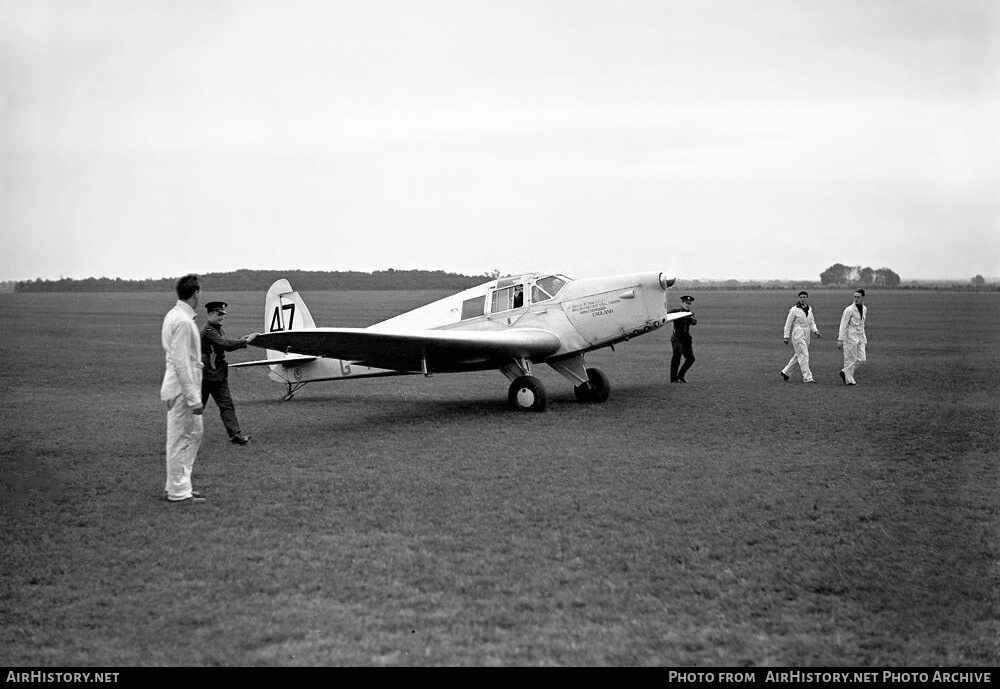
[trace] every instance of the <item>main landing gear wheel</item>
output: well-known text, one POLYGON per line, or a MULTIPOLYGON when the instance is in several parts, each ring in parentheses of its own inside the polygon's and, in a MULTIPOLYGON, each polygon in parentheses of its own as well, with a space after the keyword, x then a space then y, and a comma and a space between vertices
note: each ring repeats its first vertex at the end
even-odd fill
POLYGON ((509 387, 508 398, 509 404, 515 410, 540 412, 545 410, 547 400, 545 389, 541 381, 533 376, 520 376, 513 381, 509 387))
POLYGON ((584 403, 603 403, 608 399, 610 392, 610 382, 608 378, 600 369, 594 368, 586 368, 589 382, 575 387, 574 390, 577 400, 584 403))

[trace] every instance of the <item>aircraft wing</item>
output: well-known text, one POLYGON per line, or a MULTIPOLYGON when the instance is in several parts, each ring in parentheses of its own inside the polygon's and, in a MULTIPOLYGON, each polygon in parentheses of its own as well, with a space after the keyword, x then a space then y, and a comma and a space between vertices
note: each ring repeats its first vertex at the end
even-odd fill
POLYGON ((314 328, 265 333, 257 336, 251 345, 288 353, 345 360, 359 365, 392 370, 416 372, 447 372, 485 369, 503 366, 518 358, 538 359, 555 353, 561 346, 560 338, 550 331, 534 328, 482 331, 456 330, 381 330, 366 328, 314 328))

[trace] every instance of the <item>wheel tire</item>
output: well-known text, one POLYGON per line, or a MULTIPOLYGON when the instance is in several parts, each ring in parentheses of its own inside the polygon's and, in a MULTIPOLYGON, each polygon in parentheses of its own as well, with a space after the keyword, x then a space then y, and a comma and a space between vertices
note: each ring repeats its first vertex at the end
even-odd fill
POLYGON ((547 398, 545 389, 541 381, 532 376, 520 376, 511 383, 508 394, 508 401, 513 410, 528 412, 541 412, 546 408, 547 398))
POLYGON ((588 403, 602 403, 606 401, 610 394, 610 382, 608 378, 600 369, 592 368, 586 369, 589 382, 575 387, 574 391, 578 401, 588 403))

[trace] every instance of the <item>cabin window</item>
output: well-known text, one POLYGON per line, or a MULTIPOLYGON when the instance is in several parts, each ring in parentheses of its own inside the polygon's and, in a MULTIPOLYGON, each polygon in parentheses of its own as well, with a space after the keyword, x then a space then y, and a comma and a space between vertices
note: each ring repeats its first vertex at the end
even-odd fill
POLYGON ((485 295, 471 298, 463 301, 462 308, 461 320, 469 319, 482 316, 484 315, 485 299, 485 295))
POLYGON ((491 313, 495 313, 520 308, 524 306, 524 300, 523 285, 518 284, 502 289, 498 289, 493 292, 491 307, 491 313))

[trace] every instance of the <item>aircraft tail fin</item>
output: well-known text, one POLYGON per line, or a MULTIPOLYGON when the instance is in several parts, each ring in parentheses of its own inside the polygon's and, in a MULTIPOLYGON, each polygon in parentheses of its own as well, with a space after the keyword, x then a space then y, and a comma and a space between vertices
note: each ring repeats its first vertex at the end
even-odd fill
POLYGON ((264 318, 265 332, 270 332, 315 328, 315 323, 304 301, 298 292, 292 290, 289 282, 285 279, 279 279, 273 283, 269 289, 266 297, 264 318))
MULTIPOLYGON (((293 290, 287 279, 279 279, 272 284, 268 291, 265 302, 264 317, 264 332, 271 332, 306 329, 315 327, 315 322, 308 308, 299 293, 293 290)), ((284 359, 285 355, 273 350, 267 350, 267 359, 284 359)))
MULTIPOLYGON (((269 289, 265 299, 264 318, 264 333, 314 328, 315 324, 312 315, 299 294, 293 290, 287 280, 281 279, 274 282, 269 289)), ((266 359, 228 364, 230 368, 261 366, 266 365, 271 367, 270 377, 277 381, 291 384, 284 371, 316 361, 316 356, 288 353, 266 349, 266 359)))

